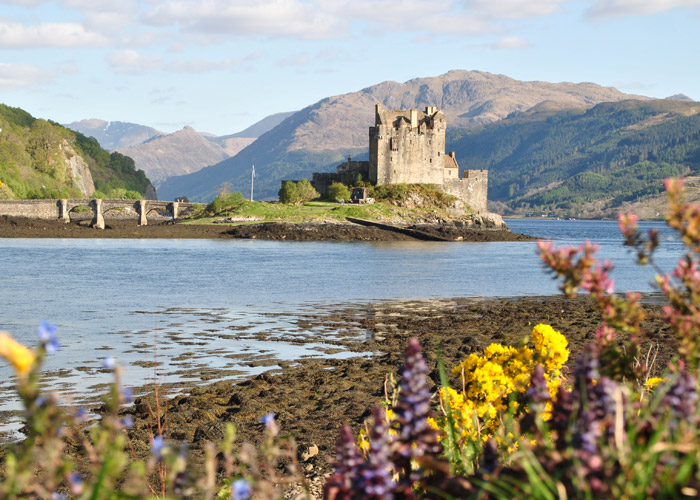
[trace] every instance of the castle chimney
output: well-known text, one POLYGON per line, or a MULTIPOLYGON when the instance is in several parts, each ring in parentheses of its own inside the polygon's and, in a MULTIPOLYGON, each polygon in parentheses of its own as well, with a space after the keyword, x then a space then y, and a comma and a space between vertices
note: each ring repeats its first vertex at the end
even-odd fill
POLYGON ((378 103, 375 106, 375 126, 380 125, 381 123, 380 113, 382 109, 382 105, 378 103))
POLYGON ((455 151, 451 151, 449 154, 449 156, 453 159, 455 159, 456 156, 454 155, 456 154, 455 151))
POLYGON ((411 109, 410 112, 410 124, 412 128, 416 128, 418 125, 418 111, 415 109, 411 109))

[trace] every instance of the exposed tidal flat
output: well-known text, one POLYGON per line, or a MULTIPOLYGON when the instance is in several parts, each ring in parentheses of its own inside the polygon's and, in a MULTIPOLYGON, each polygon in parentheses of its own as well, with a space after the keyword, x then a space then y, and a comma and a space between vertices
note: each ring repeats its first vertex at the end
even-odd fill
MULTIPOLYGON (((102 358, 113 355, 125 369, 125 383, 140 388, 134 406, 136 451, 147 453, 148 408, 141 396, 154 377, 175 397, 168 402, 169 436, 193 443, 195 450, 207 439, 220 439, 224 422, 235 421, 241 436, 252 439, 260 432, 259 416, 272 411, 278 414, 280 425, 305 445, 316 444, 321 452, 315 467, 323 468, 342 421, 358 426, 373 404, 382 399, 384 375, 396 372, 407 339, 419 336, 434 368, 439 344, 448 368, 492 342, 516 343, 539 322, 549 323, 568 337, 574 356, 593 334, 599 317, 587 300, 568 301, 557 297, 556 285, 542 270, 532 241, 473 243, 403 242, 359 243, 252 241, 244 240, 30 239, 0 239, 3 314, 0 329, 10 331, 26 344, 36 344, 36 327, 43 318, 57 324, 63 349, 47 359, 45 385, 68 395, 67 403, 93 406, 112 378, 102 367, 102 358)), ((509 221, 513 231, 558 239, 560 244, 578 244, 587 239, 601 243, 601 257, 614 260, 617 289, 651 291, 652 270, 635 266, 622 244, 615 223, 586 221, 521 221, 509 221)), ((669 271, 678 257, 680 244, 665 230, 658 264, 669 271)), ((10 368, 0 366, 2 410, 16 410, 10 368)), ((665 349, 673 345, 662 330, 651 322, 647 327, 665 349)), ((12 423, 7 412, 2 421, 12 423)))

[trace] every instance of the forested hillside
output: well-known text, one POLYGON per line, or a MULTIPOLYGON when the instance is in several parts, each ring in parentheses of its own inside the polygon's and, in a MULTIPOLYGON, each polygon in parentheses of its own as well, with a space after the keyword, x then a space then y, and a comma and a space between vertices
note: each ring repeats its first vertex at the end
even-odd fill
POLYGON ((101 149, 96 140, 65 128, 57 123, 35 118, 23 110, 0 104, 0 199, 47 198, 78 198, 92 195, 97 189, 103 196, 116 192, 136 192, 143 196, 154 190, 143 171, 135 169, 133 160, 119 153, 109 153, 101 149))
POLYGON ((611 209, 629 201, 662 192, 664 177, 700 173, 700 103, 665 100, 645 101, 629 100, 613 103, 603 103, 586 110, 554 111, 544 104, 522 113, 514 113, 502 121, 472 130, 448 130, 448 150, 456 150, 461 169, 489 169, 489 200, 503 202, 517 213, 545 211, 563 215, 577 214, 584 205, 604 201, 605 208, 611 209))

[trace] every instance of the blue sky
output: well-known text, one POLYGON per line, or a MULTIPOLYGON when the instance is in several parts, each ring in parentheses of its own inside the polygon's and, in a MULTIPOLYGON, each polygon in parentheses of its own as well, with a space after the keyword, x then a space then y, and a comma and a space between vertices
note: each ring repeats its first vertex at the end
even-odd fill
POLYGON ((681 92, 700 101, 700 0, 353 0, 140 0, 0 0, 0 102, 27 110, 34 115, 64 123, 86 118, 136 122, 170 133, 188 124, 200 131, 222 135, 237 132, 271 113, 300 109, 324 97, 355 91, 386 80, 403 81, 418 77, 435 76, 453 69, 482 70, 524 80, 591 82, 653 97, 664 97, 681 92))

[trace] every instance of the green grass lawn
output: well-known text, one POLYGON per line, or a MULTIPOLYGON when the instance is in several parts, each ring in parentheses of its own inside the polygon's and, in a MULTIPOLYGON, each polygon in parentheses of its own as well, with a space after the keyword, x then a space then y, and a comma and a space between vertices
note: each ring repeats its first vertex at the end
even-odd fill
POLYGON ((343 221, 348 217, 352 217, 372 220, 400 222, 410 222, 423 219, 428 212, 434 213, 439 216, 447 216, 445 211, 439 210, 411 209, 380 202, 373 204, 360 204, 328 202, 315 201, 300 205, 294 205, 275 202, 256 202, 244 201, 235 209, 223 211, 213 216, 196 216, 182 222, 186 224, 209 224, 226 217, 253 217, 257 219, 253 221, 229 223, 233 225, 263 222, 304 222, 330 220, 343 221))

